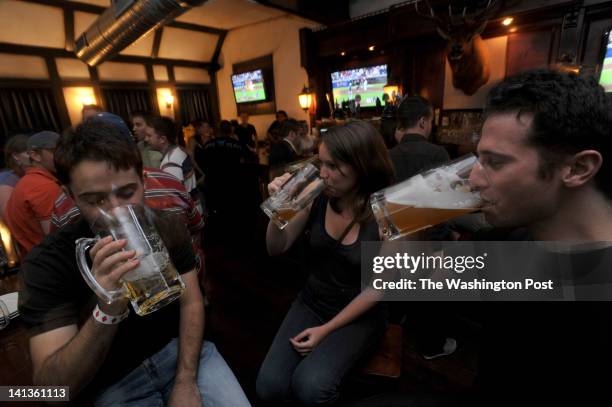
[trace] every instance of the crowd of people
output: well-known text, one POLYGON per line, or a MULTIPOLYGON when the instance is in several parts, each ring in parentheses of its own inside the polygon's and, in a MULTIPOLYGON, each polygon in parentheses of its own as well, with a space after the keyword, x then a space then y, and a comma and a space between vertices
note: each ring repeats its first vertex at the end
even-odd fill
MULTIPOLYGON (((4 146, 7 170, 0 174, 0 214, 18 244, 22 256, 19 314, 29 331, 35 385, 69 385, 71 397, 79 395, 97 405, 250 406, 236 378, 213 343, 203 339, 205 270, 201 236, 206 223, 222 222, 230 230, 253 223, 265 194, 273 194, 288 180, 287 166, 316 154, 325 191, 281 229, 269 222, 264 240, 270 257, 287 253, 300 238, 307 243, 303 267, 310 273, 306 284, 290 307, 261 365, 256 384, 257 398, 268 405, 330 405, 339 401, 345 377, 380 340, 394 311, 374 290, 361 290, 361 242, 382 240, 369 201, 371 194, 452 159, 445 149, 430 141, 434 117, 431 104, 420 96, 406 96, 394 110, 393 148, 370 123, 354 119, 328 129, 315 139, 308 134, 308 127, 279 110, 267 134, 270 141, 269 172, 262 173, 258 160, 258 134, 243 113, 239 122, 221 121, 216 128, 202 119, 190 123, 192 133, 182 147, 177 128, 172 119, 131 111, 131 129, 120 117, 93 107, 84 108, 83 122, 61 135, 49 131, 11 136, 4 146), (144 317, 130 314, 127 298, 108 303, 98 298, 82 278, 74 253, 77 239, 95 236, 91 227, 103 212, 124 204, 142 205, 181 217, 176 228, 189 237, 187 244, 169 248, 170 256, 186 287, 180 300, 144 317), (262 195, 261 179, 270 181, 262 195)), ((540 69, 526 72, 497 84, 488 94, 483 130, 477 149, 479 163, 469 176, 472 188, 479 191, 485 203, 480 214, 439 226, 426 235, 428 239, 612 241, 611 169, 612 101, 592 79, 540 69)), ((427 394, 427 405, 444 406, 462 403, 491 405, 606 391, 606 376, 598 373, 609 361, 605 349, 612 339, 612 324, 605 302, 576 304, 496 304, 487 308, 483 322, 484 341, 474 390, 453 398, 427 394), (603 350, 597 357, 584 357, 588 349, 603 350)), ((100 286, 110 291, 119 288, 124 275, 140 266, 133 250, 124 250, 126 241, 101 237, 89 252, 90 266, 100 286)), ((458 343, 444 333, 440 307, 400 307, 402 313, 420 313, 418 352, 429 359, 454 353, 458 343)), ((421 405, 424 399, 420 394, 394 394, 380 405, 421 405)))

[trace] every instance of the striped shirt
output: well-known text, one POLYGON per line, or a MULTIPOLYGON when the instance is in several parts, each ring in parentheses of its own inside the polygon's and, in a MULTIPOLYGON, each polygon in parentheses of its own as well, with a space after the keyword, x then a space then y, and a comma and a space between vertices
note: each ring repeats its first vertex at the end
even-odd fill
MULTIPOLYGON (((175 177, 163 171, 156 169, 144 168, 144 191, 145 205, 150 208, 160 210, 166 213, 178 214, 184 217, 187 226, 193 237, 199 236, 204 226, 204 222, 197 208, 196 204, 181 182, 175 177)), ((67 224, 74 223, 80 219, 81 215, 79 210, 72 198, 63 191, 55 202, 51 222, 51 233, 67 224)), ((198 244, 192 238, 200 272, 204 269, 203 254, 198 244)))

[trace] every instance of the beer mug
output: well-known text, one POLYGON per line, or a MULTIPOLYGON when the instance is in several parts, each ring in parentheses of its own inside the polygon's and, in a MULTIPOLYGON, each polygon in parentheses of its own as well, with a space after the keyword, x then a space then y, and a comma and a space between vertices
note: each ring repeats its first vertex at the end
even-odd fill
POLYGON ((172 302, 181 296, 185 289, 185 285, 173 264, 165 245, 149 216, 152 212, 140 206, 127 205, 116 207, 107 212, 100 209, 102 215, 91 229, 100 234, 95 238, 82 238, 77 240, 76 253, 78 267, 90 288, 104 301, 109 304, 120 298, 125 297, 129 298, 135 312, 142 316, 153 312, 172 302), (109 234, 116 240, 125 239, 126 244, 123 250, 135 250, 135 256, 140 262, 139 267, 123 275, 121 288, 109 291, 103 288, 96 280, 87 262, 87 250, 104 236, 109 234))
POLYGON ((284 229, 289 222, 295 215, 309 204, 324 190, 325 186, 324 182, 319 176, 319 169, 313 163, 309 163, 293 174, 283 186, 273 195, 261 204, 261 208, 279 229, 284 229))
POLYGON ((472 191, 468 181, 472 168, 478 162, 475 155, 471 154, 430 170, 425 171, 401 183, 373 194, 370 199, 371 206, 382 236, 389 240, 395 240, 407 235, 444 222, 455 217, 479 210, 483 204, 479 193, 472 191))
POLYGON ((0 330, 6 327, 10 322, 10 313, 8 308, 4 301, 0 300, 0 330))

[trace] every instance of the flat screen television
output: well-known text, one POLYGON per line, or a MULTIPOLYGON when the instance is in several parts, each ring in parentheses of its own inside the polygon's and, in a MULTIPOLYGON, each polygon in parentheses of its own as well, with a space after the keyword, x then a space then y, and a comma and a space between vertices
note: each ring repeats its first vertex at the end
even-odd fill
POLYGON ((344 102, 348 101, 361 99, 360 104, 361 107, 372 107, 376 106, 376 99, 379 98, 382 104, 382 98, 387 80, 387 66, 386 64, 335 72, 331 73, 332 85, 332 90, 335 104, 340 105, 344 102))
POLYGON ((605 88, 606 92, 612 92, 612 28, 607 33, 605 38, 606 42, 605 50, 602 65, 600 80, 600 84, 605 88))
POLYGON ((261 69, 235 74, 231 76, 236 103, 249 103, 265 101, 266 97, 263 74, 261 69))

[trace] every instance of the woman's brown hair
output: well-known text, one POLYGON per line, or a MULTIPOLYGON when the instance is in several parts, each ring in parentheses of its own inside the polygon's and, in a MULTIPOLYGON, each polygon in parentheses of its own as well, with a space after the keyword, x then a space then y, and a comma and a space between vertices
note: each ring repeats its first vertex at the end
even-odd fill
MULTIPOLYGON (((369 123, 359 120, 354 120, 342 125, 333 127, 323 134, 322 140, 334 161, 340 162, 350 165, 357 175, 357 182, 356 189, 352 198, 351 208, 355 216, 356 222, 364 223, 373 217, 369 203, 370 195, 392 184, 394 173, 393 166, 383 139, 379 132, 369 123)), ((335 208, 333 199, 330 204, 335 208)))

